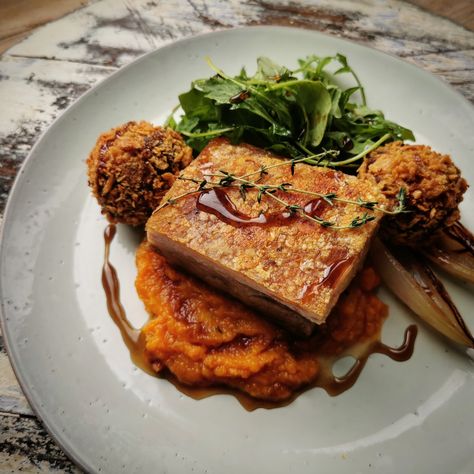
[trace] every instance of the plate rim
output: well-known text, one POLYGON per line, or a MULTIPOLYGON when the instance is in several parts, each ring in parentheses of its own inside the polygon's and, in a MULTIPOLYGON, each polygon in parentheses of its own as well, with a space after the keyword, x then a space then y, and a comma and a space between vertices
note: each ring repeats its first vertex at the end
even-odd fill
MULTIPOLYGON (((172 48, 183 43, 191 42, 197 39, 216 36, 224 36, 234 31, 259 30, 266 30, 275 32, 284 30, 296 32, 302 31, 332 39, 338 42, 353 44, 380 54, 385 55, 418 73, 423 73, 455 94, 463 103, 474 111, 474 104, 452 85, 441 77, 392 53, 380 50, 359 40, 351 39, 309 28, 280 25, 266 24, 264 25, 247 25, 225 28, 220 28, 179 38, 142 54, 130 62, 121 66, 82 94, 60 113, 39 135, 28 154, 19 168, 9 192, 0 227, 0 263, 4 259, 6 240, 6 230, 7 224, 13 218, 14 214, 12 209, 17 198, 18 190, 24 179, 28 168, 35 158, 34 156, 41 143, 53 128, 57 127, 61 120, 83 101, 128 69, 147 59, 160 51, 172 48)), ((0 272, 0 328, 2 332, 5 350, 17 381, 30 407, 42 426, 72 462, 86 472, 93 472, 95 466, 90 466, 77 453, 74 446, 64 440, 60 431, 55 429, 48 411, 40 406, 40 401, 30 390, 21 372, 18 360, 14 357, 7 324, 6 307, 3 292, 3 279, 0 272)))

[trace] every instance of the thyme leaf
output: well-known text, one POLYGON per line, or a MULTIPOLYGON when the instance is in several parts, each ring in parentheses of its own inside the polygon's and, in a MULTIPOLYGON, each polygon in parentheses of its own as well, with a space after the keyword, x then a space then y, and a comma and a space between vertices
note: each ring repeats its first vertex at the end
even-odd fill
POLYGON ((375 216, 364 213, 362 217, 357 216, 356 218, 351 221, 350 227, 356 228, 361 226, 375 219, 375 216))

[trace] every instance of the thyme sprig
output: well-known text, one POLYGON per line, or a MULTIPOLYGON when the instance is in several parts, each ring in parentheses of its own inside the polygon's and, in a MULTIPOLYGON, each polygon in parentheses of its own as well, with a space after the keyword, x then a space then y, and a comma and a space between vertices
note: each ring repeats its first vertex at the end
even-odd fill
MULTIPOLYGON (((256 174, 260 174, 261 179, 269 171, 267 170, 290 164, 291 175, 294 175, 296 164, 303 163, 313 165, 321 165, 323 158, 328 156, 335 157, 340 153, 336 150, 326 150, 320 153, 298 158, 290 159, 292 160, 282 160, 281 162, 271 165, 263 165, 257 170, 243 175, 239 178, 247 178, 256 174)), ((328 161, 329 164, 332 161, 328 161)))
MULTIPOLYGON (((375 219, 376 217, 365 212, 362 216, 356 216, 348 225, 340 226, 335 222, 326 220, 316 216, 308 214, 303 206, 292 204, 277 196, 276 192, 304 194, 322 199, 332 206, 337 202, 360 207, 372 211, 379 211, 386 214, 395 214, 406 212, 406 191, 402 187, 397 196, 397 205, 392 209, 388 209, 378 206, 378 202, 365 200, 360 197, 356 200, 341 198, 335 193, 320 193, 297 188, 287 181, 277 184, 260 184, 259 181, 267 174, 269 169, 288 164, 288 161, 267 166, 263 165, 257 170, 241 176, 237 176, 224 170, 220 170, 216 173, 205 173, 202 180, 184 176, 178 176, 180 180, 193 182, 198 185, 196 189, 181 194, 168 199, 162 203, 155 211, 156 212, 169 205, 175 204, 177 200, 188 196, 217 188, 230 187, 238 189, 243 201, 245 201, 249 190, 257 191, 257 202, 261 203, 263 195, 277 202, 292 214, 297 213, 303 217, 325 227, 329 227, 336 230, 360 227, 375 219), (260 176, 255 180, 246 179, 257 174, 260 176), (207 178, 219 178, 216 182, 207 178)), ((297 163, 305 162, 305 158, 290 162, 292 174, 297 163)))
MULTIPOLYGON (((357 200, 353 200, 339 197, 334 193, 321 193, 310 191, 295 187, 290 183, 286 182, 278 184, 269 184, 259 185, 257 181, 251 181, 234 175, 220 169, 218 174, 205 174, 204 177, 209 178, 215 177, 222 178, 217 182, 207 181, 207 183, 216 187, 228 187, 227 183, 240 182, 240 194, 246 197, 247 190, 254 188, 258 190, 257 201, 260 202, 263 194, 272 193, 279 191, 298 194, 303 194, 323 199, 330 205, 334 205, 334 202, 338 202, 353 205, 373 211, 378 211, 392 215, 406 212, 405 207, 405 191, 402 187, 397 196, 397 206, 392 209, 377 206, 378 201, 371 201, 365 200, 359 197, 357 200)), ((263 166, 261 172, 267 172, 263 166)))
MULTIPOLYGON (((305 211, 304 207, 296 204, 291 204, 275 195, 276 191, 289 192, 297 192, 303 190, 291 189, 291 183, 282 183, 278 185, 263 185, 240 178, 224 171, 219 172, 223 174, 213 174, 205 175, 205 177, 217 176, 221 178, 219 181, 200 181, 196 179, 182 176, 177 179, 191 181, 199 184, 199 188, 186 194, 193 194, 217 188, 238 188, 243 200, 246 199, 248 189, 254 189, 258 191, 257 198, 257 202, 260 203, 264 195, 276 201, 292 214, 298 213, 303 217, 316 223, 324 227, 329 227, 335 230, 339 230, 359 227, 375 219, 375 216, 365 213, 361 216, 356 216, 349 225, 338 225, 334 222, 323 219, 317 216, 310 215, 305 211), (239 181, 240 185, 232 184, 239 181)), ((320 193, 310 193, 316 196, 321 197, 332 205, 337 196, 333 193, 324 194, 320 193)), ((166 201, 159 208, 165 207, 170 201, 166 201)), ((353 203, 358 203, 354 200, 353 203)), ((309 192, 304 193, 309 194, 309 192)))

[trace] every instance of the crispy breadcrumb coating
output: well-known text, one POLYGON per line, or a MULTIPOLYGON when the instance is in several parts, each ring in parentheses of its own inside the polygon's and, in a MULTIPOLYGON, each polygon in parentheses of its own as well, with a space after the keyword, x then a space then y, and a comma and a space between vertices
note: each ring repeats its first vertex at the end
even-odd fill
POLYGON ((123 223, 135 226, 144 224, 158 204, 165 193, 172 185, 178 172, 188 165, 192 159, 192 150, 184 142, 180 134, 168 128, 159 127, 145 121, 137 122, 132 121, 101 134, 87 160, 89 184, 102 209, 102 213, 113 223, 123 223))
POLYGON ((433 151, 430 147, 423 145, 411 145, 400 142, 393 142, 377 149, 368 155, 359 170, 359 177, 374 182, 390 202, 392 206, 396 205, 398 191, 403 187, 407 193, 407 208, 410 212, 393 216, 387 216, 382 222, 382 231, 385 237, 394 243, 398 244, 415 246, 430 239, 440 229, 450 226, 461 217, 458 207, 468 186, 466 181, 462 178, 459 170, 448 155, 443 155, 433 151))

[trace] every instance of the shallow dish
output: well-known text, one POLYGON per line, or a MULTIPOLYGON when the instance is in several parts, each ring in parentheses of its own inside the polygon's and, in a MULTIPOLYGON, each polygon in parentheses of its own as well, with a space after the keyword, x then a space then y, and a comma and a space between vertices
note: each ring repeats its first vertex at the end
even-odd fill
MULTIPOLYGON (((258 27, 218 32, 180 41, 146 55, 118 72, 83 96, 55 122, 36 145, 16 181, 5 214, 0 260, 3 335, 16 373, 29 402, 67 453, 87 471, 118 472, 303 472, 473 473, 474 419, 474 367, 471 361, 421 324, 414 356, 402 365, 378 355, 372 356, 355 387, 335 399, 319 388, 308 391, 287 407, 246 412, 233 396, 219 395, 198 401, 181 394, 168 381, 151 377, 134 366, 118 331, 108 315, 100 279, 103 256, 103 233, 106 223, 88 189, 84 161, 99 133, 128 120, 143 119, 161 123, 194 78, 210 75, 203 56, 209 55, 218 66, 233 74, 244 64, 252 72, 256 57, 264 54, 292 68, 297 58, 310 54, 345 54, 365 85, 370 107, 383 109, 387 117, 414 130, 419 142, 433 146, 437 151, 451 154, 470 184, 474 183, 474 167, 470 161, 474 148, 474 108, 451 88, 424 71, 375 50, 310 31, 276 27, 258 27)), ((111 249, 111 260, 119 272, 124 306, 130 319, 138 326, 148 318, 134 290, 134 251, 142 235, 120 225, 111 249)), ((400 345, 405 328, 414 320, 409 311, 383 290, 380 295, 390 306, 390 316, 384 327, 383 342, 400 345)), ((447 280, 447 286, 469 324, 474 327, 472 287, 447 280)), ((469 190, 462 205, 463 223, 474 229, 474 201, 469 190)))

